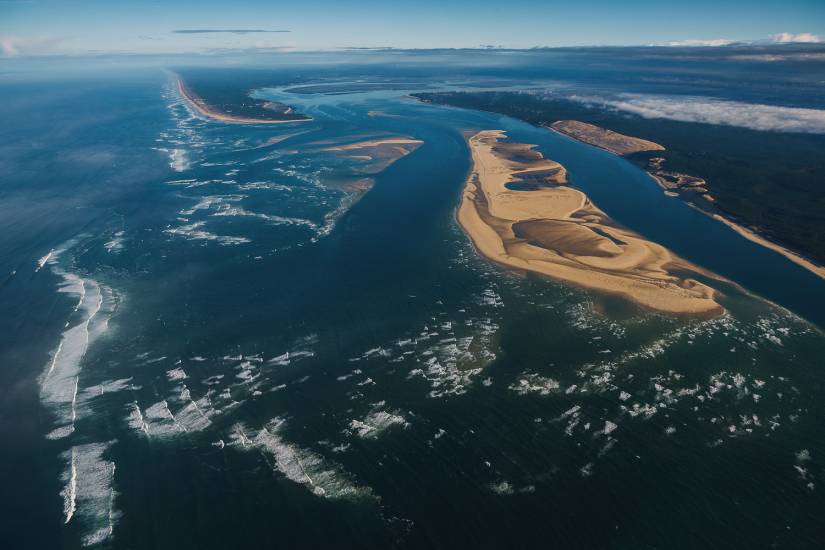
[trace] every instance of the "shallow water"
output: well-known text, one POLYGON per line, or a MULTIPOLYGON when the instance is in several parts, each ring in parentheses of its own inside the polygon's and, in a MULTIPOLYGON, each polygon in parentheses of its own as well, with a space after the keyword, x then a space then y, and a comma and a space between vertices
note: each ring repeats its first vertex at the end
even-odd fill
POLYGON ((643 173, 620 158, 508 118, 414 103, 400 90, 328 96, 260 92, 314 116, 313 122, 262 127, 215 124, 193 116, 160 72, 104 82, 89 80, 51 92, 42 85, 9 87, 4 115, 33 146, 3 149, 10 176, 4 186, 2 248, 3 361, 1 406, 4 538, 14 547, 210 548, 275 546, 342 547, 684 547, 815 547, 823 536, 822 372, 825 337, 797 314, 820 323, 823 284, 808 273, 667 196, 643 173), (505 128, 511 139, 531 143, 568 169, 572 181, 613 218, 780 306, 724 286, 726 315, 711 320, 649 314, 624 301, 533 277, 510 274, 479 258, 452 219, 469 160, 462 131, 505 128), (425 143, 375 177, 375 187, 357 202, 323 183, 360 174, 363 167, 344 155, 318 151, 317 142, 401 134, 425 143), (43 135, 56 120, 73 131, 43 135), (270 145, 270 137, 298 134, 270 145))

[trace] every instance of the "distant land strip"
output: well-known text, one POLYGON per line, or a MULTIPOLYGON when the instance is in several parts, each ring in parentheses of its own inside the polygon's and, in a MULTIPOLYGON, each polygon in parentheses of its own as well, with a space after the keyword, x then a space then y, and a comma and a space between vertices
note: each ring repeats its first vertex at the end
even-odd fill
POLYGON ((179 94, 186 100, 189 105, 202 115, 211 119, 226 123, 235 124, 271 124, 297 122, 304 122, 312 120, 312 117, 305 115, 301 118, 280 119, 244 117, 221 112, 214 107, 210 105, 186 86, 183 80, 179 75, 175 75, 179 94))
MULTIPOLYGON (((549 128, 584 143, 598 147, 619 156, 623 156, 642 151, 665 150, 665 147, 653 142, 625 135, 590 124, 577 121, 555 121, 549 128)), ((825 279, 825 266, 819 265, 806 257, 766 238, 757 231, 746 227, 719 212, 712 212, 696 206, 696 209, 729 227, 743 237, 757 244, 782 255, 789 260, 820 277, 825 279)), ((683 189, 701 192, 704 199, 714 203, 713 197, 706 190, 704 180, 683 174, 661 171, 661 164, 665 159, 653 158, 650 163, 650 168, 647 172, 665 192, 668 196, 681 196, 677 191, 683 189)))

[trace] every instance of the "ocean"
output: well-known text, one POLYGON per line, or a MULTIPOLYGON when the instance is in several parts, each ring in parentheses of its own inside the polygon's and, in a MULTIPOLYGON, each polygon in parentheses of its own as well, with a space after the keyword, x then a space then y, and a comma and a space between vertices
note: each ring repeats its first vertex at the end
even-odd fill
POLYGON ((257 96, 285 102, 314 120, 276 125, 228 125, 200 118, 181 98, 169 74, 152 68, 105 75, 6 81, 3 87, 0 292, 3 315, 0 336, 0 470, 3 480, 0 533, 9 548, 456 548, 819 547, 824 536, 823 356, 823 281, 663 193, 644 171, 606 152, 504 116, 418 103, 407 96, 414 88, 326 94, 265 89, 257 96), (709 319, 649 313, 622 299, 499 268, 478 255, 453 218, 470 162, 465 135, 483 129, 500 129, 567 167, 571 181, 612 218, 732 282, 718 284, 726 314, 709 319), (398 136, 424 142, 382 169, 333 145, 398 136), (366 178, 375 182, 367 193, 341 183, 366 178))

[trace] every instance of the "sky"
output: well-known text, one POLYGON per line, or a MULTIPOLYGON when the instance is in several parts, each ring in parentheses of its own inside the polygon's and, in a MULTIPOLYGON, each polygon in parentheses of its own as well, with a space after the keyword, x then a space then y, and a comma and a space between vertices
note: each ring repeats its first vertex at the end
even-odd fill
POLYGON ((224 50, 264 49, 308 51, 356 47, 433 48, 475 48, 487 46, 510 48, 604 45, 723 45, 733 41, 825 41, 825 0, 457 0, 223 0, 0 0, 0 57, 20 57, 42 55, 80 55, 100 53, 207 53, 224 50))

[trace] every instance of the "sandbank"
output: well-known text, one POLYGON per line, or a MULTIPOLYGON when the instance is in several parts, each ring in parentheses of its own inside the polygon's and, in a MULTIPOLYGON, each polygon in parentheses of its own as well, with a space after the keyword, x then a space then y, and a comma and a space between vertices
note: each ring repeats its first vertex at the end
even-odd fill
POLYGON ((649 309, 668 313, 717 314, 724 310, 715 299, 714 289, 694 279, 683 277, 682 273, 704 273, 701 269, 676 256, 662 246, 616 224, 592 203, 584 193, 567 185, 566 170, 559 164, 544 158, 529 145, 499 142, 507 135, 501 130, 485 130, 469 138, 473 166, 465 185, 457 216, 458 222, 482 255, 495 262, 508 267, 537 273, 586 288, 621 295, 649 309))

